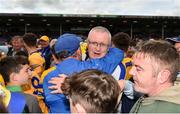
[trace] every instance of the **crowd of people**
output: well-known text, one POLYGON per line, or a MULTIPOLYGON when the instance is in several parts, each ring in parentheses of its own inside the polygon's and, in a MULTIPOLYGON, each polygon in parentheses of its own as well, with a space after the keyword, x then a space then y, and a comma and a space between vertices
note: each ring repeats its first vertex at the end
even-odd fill
POLYGON ((161 40, 153 39, 149 39, 145 41, 134 42, 127 33, 120 32, 112 36, 108 29, 102 26, 92 27, 85 39, 75 34, 69 33, 62 34, 56 39, 51 39, 46 35, 39 37, 33 33, 27 33, 22 36, 16 36, 12 37, 10 46, 0 46, 0 112, 11 113, 176 113, 180 112, 180 83, 180 37, 169 38, 161 40))

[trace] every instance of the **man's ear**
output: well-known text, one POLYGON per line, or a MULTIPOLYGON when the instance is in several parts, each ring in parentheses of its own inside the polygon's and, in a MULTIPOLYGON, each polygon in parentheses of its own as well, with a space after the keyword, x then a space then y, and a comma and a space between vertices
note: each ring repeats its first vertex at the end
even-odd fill
POLYGON ((75 105, 76 110, 77 108, 78 113, 86 113, 85 109, 82 107, 83 106, 78 103, 76 104, 75 105))
POLYGON ((165 69, 165 70, 160 71, 158 75, 158 79, 160 83, 164 83, 165 82, 170 81, 170 78, 169 80, 171 72, 169 70, 165 69))
POLYGON ((9 78, 10 82, 18 81, 17 80, 17 78, 16 73, 11 73, 9 78))
POLYGON ((73 54, 73 57, 79 60, 82 60, 82 54, 80 48, 73 54))

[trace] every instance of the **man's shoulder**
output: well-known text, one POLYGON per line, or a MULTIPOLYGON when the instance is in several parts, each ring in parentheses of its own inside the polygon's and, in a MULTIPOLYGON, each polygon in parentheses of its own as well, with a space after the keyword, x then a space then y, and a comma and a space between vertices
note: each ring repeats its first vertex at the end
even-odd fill
POLYGON ((26 97, 26 99, 28 102, 33 101, 31 102, 37 101, 37 98, 34 96, 30 94, 25 93, 21 93, 26 97))
POLYGON ((58 75, 59 73, 57 69, 56 68, 52 68, 54 69, 51 69, 51 72, 50 70, 44 78, 44 80, 49 80, 53 77, 59 76, 58 75))
POLYGON ((57 68, 55 69, 59 70, 59 72, 63 73, 68 75, 73 73, 75 73, 73 72, 78 70, 78 67, 80 67, 82 62, 79 60, 72 58, 68 58, 70 59, 67 59, 63 61, 55 67, 57 68))
POLYGON ((134 108, 139 110, 135 110, 139 113, 173 113, 180 112, 180 107, 179 109, 180 105, 175 103, 159 100, 148 99, 144 99, 140 104, 139 106, 139 104, 135 104, 136 108, 134 108))
POLYGON ((35 113, 35 112, 38 113, 42 113, 41 109, 40 108, 38 103, 38 99, 34 96, 30 94, 23 93, 26 99, 26 105, 27 105, 30 112, 35 113))

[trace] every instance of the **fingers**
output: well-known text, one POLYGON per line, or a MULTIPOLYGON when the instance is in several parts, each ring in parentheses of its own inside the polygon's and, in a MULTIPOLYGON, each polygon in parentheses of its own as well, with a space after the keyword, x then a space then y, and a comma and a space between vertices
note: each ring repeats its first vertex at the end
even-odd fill
POLYGON ((54 90, 54 89, 58 89, 58 87, 56 86, 50 86, 47 88, 54 90))
POLYGON ((68 76, 64 74, 63 74, 59 74, 59 77, 63 77, 64 78, 68 76))
POLYGON ((50 92, 52 94, 57 94, 62 93, 57 90, 55 90, 50 92))
POLYGON ((57 77, 50 78, 52 79, 47 82, 54 85, 49 86, 48 88, 52 90, 50 93, 56 94, 57 93, 63 93, 61 89, 61 86, 67 76, 68 75, 62 74, 61 74, 57 77))
POLYGON ((55 84, 61 83, 62 81, 56 78, 52 78, 52 79, 48 81, 48 83, 55 84))
POLYGON ((63 93, 61 89, 56 86, 49 86, 51 87, 47 87, 52 90, 50 93, 55 94, 59 93, 62 94, 63 93))
POLYGON ((60 87, 56 86, 50 86, 47 88, 53 90, 49 93, 55 94, 59 93, 63 93, 60 87))
POLYGON ((53 77, 55 78, 50 78, 52 79, 48 81, 48 83, 55 84, 63 83, 64 82, 64 78, 58 77, 53 77))

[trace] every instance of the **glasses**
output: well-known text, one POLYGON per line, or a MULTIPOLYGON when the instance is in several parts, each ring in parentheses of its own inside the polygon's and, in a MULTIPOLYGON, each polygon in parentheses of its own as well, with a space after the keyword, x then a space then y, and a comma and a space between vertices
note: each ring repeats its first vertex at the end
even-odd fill
POLYGON ((107 44, 95 42, 92 42, 88 40, 88 43, 93 46, 97 46, 98 47, 99 46, 103 48, 106 48, 110 46, 107 44))

